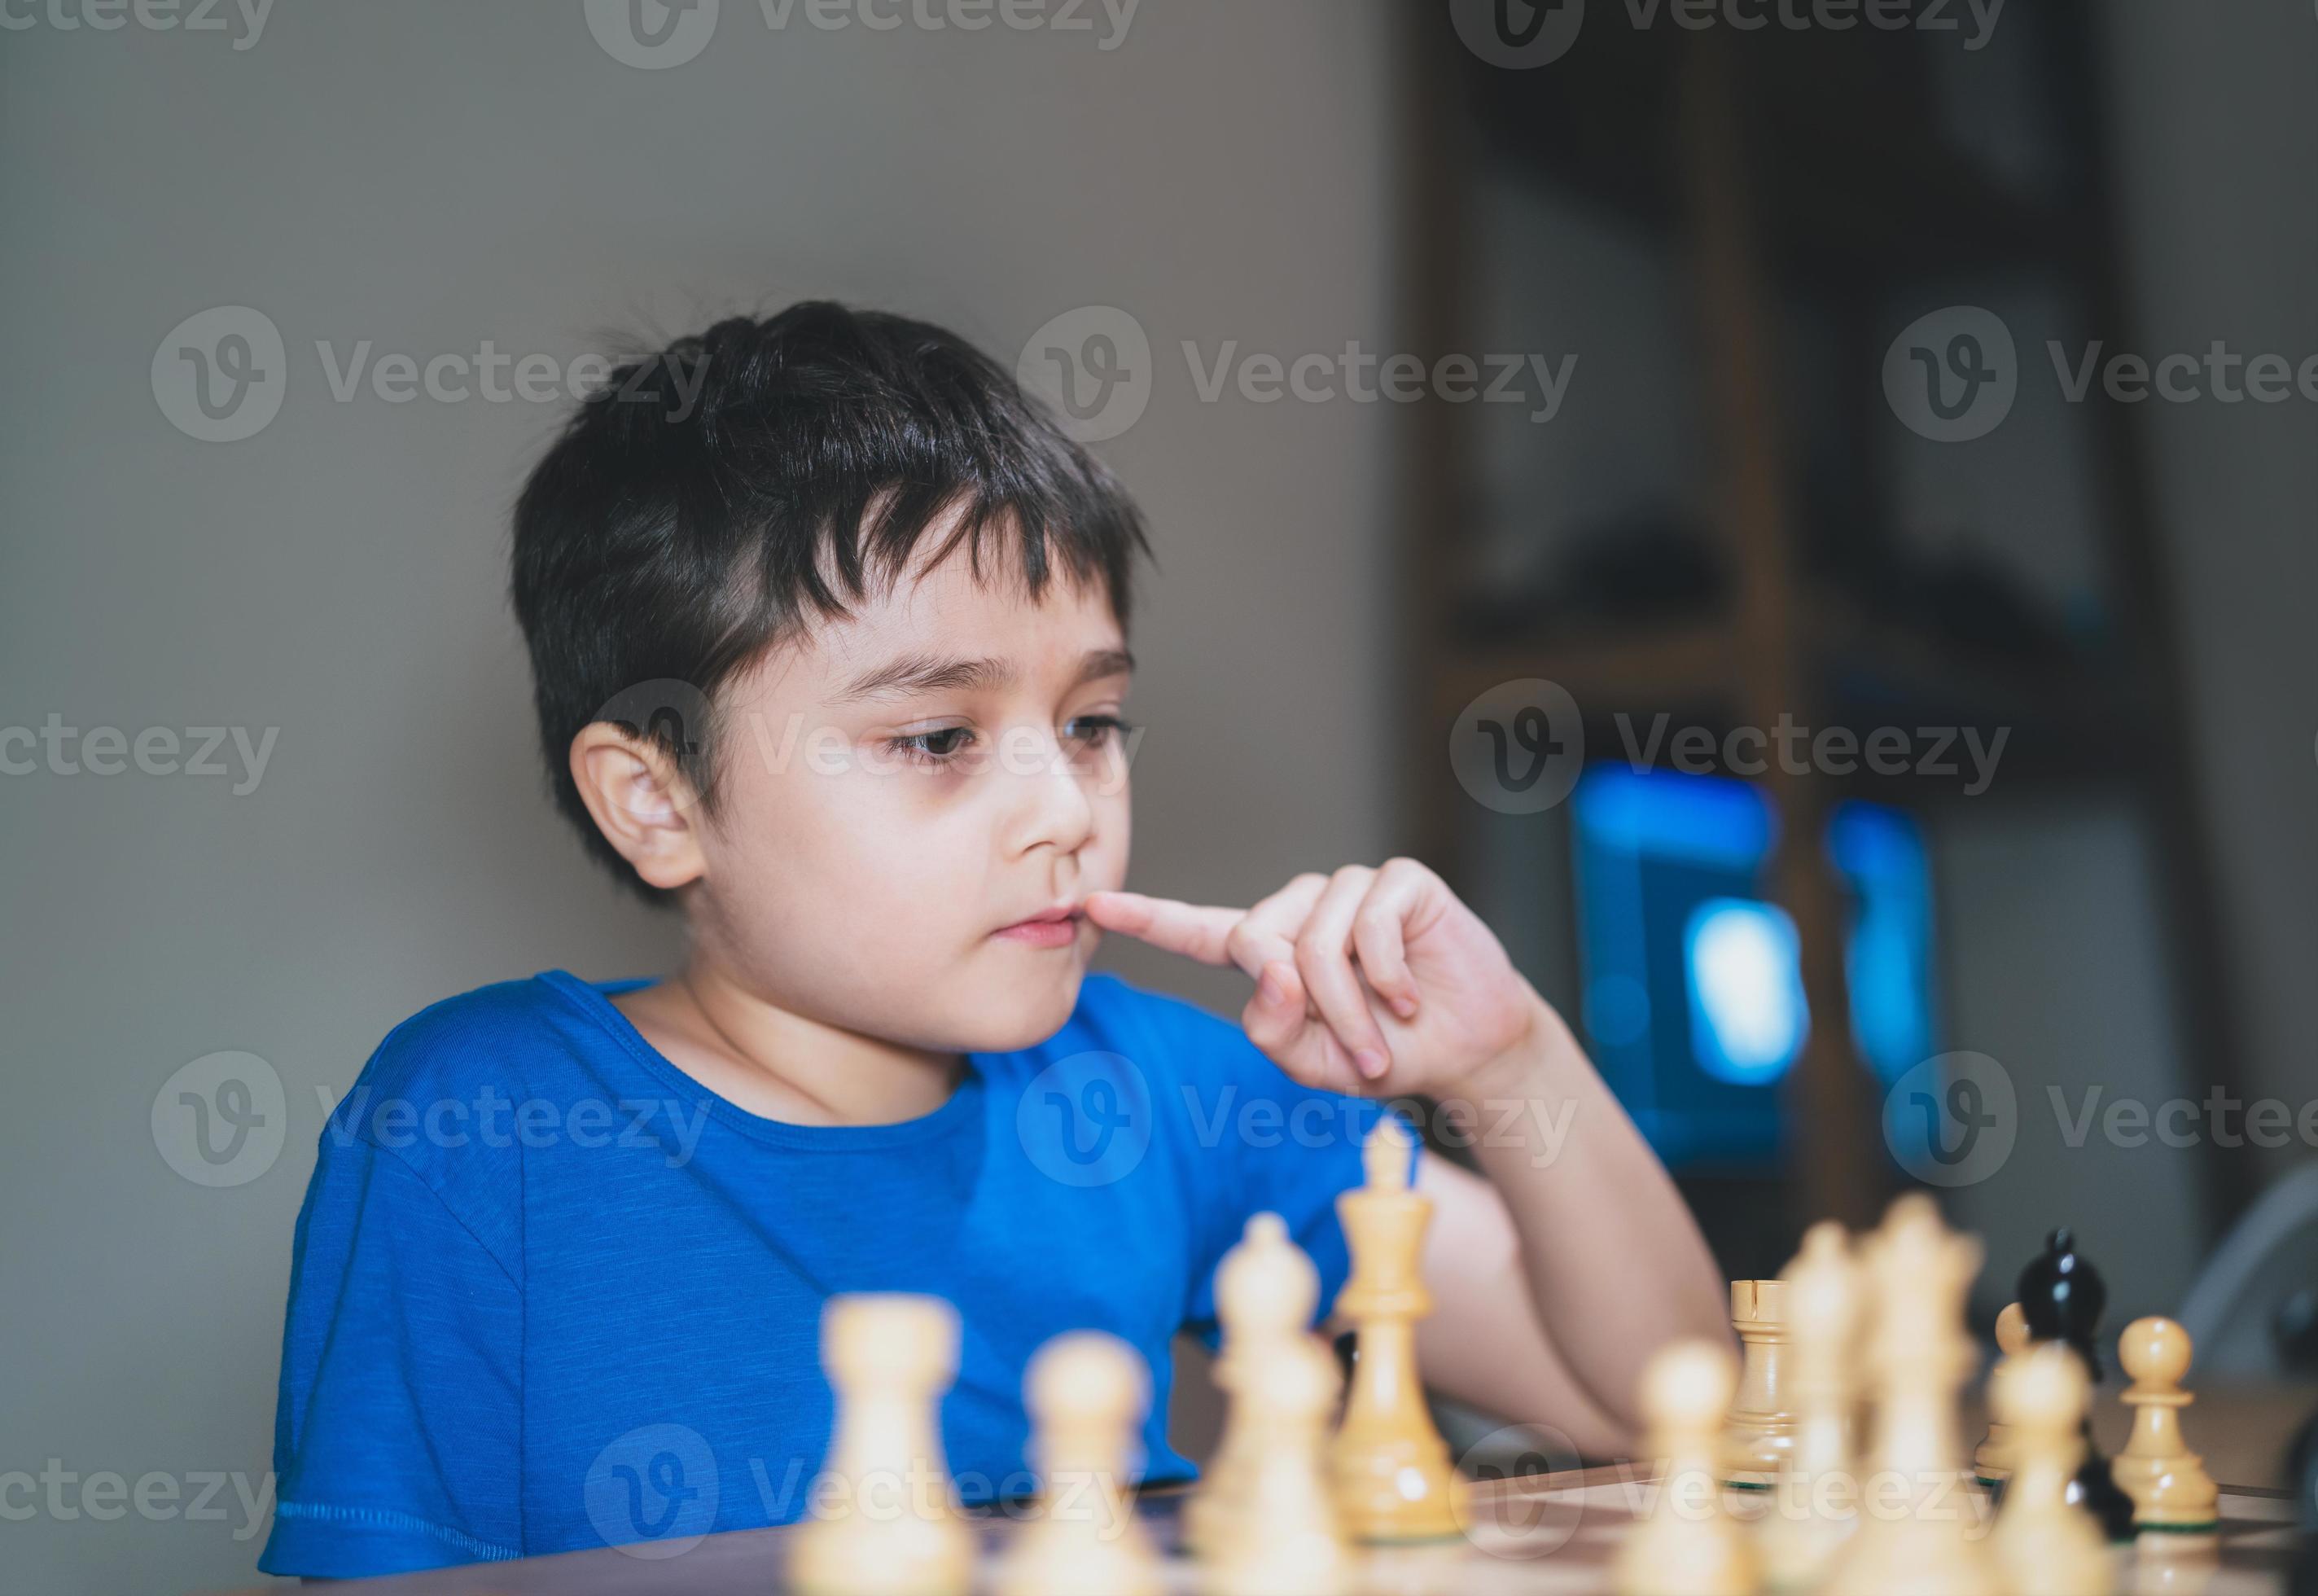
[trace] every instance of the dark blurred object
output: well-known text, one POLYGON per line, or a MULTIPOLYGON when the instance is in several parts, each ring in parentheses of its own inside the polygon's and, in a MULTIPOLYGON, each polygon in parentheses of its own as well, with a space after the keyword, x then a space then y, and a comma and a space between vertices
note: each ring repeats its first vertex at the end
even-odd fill
POLYGON ((2290 1477, 2296 1483, 2299 1542, 2288 1584, 2291 1596, 2318 1596, 2318 1413, 2301 1430, 2295 1443, 2290 1477))
POLYGON ((2318 1165, 2305 1165, 2273 1185, 2233 1227, 2186 1295, 2178 1317, 2197 1347, 2197 1368, 2206 1376, 2270 1380, 2318 1377, 2318 1165))
MULTIPOLYGON (((2064 1226, 2050 1233, 2045 1250, 2022 1269, 2017 1281, 2017 1294, 2033 1338, 2038 1341, 2062 1340, 2079 1355, 2096 1387, 2105 1376, 2098 1349, 2100 1321, 2107 1301, 2106 1286, 2098 1271, 2076 1251, 2072 1232, 2064 1226)), ((2089 1411, 2083 1422, 2084 1456, 2067 1494, 2095 1515, 2111 1541, 2129 1540, 2133 1532, 2134 1504, 2111 1477, 2109 1464, 2094 1441, 2089 1411)))
POLYGON ((1896 574, 1896 604, 1901 614, 1963 648, 1985 651, 2018 661, 2057 662, 2066 656, 2071 645, 2063 623, 2031 595, 2024 584, 1991 560, 1975 554, 1959 554, 1900 567, 1896 574))
POLYGON ((2304 1286, 2293 1293, 2279 1306, 2272 1320, 2272 1337, 2288 1373, 2298 1375, 2318 1373, 2318 1287, 2304 1286))
POLYGON ((1837 535, 1839 529, 1819 522, 1810 543, 1814 564, 1833 588, 1854 596, 1870 618, 1936 638, 1967 654, 2015 665, 2048 666, 2064 664, 2081 645, 2064 618, 2001 563, 1976 551, 1936 554, 1908 549, 1890 541, 1837 535))
POLYGON ((1458 604, 1457 623, 1472 644, 1485 645, 1516 641, 1571 623, 1623 624, 1699 618, 1713 613, 1727 600, 1729 572, 1705 528, 1659 508, 1580 529, 1568 538, 1566 548, 1532 562, 1529 571, 1489 592, 1468 592, 1458 604))

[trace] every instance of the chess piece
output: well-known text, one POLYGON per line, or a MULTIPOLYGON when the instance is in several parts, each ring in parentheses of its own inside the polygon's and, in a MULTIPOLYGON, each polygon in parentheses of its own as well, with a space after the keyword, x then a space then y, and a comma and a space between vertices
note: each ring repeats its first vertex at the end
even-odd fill
POLYGON ((1353 1262, 1353 1272, 1334 1307, 1356 1326, 1358 1348, 1349 1403, 1331 1452, 1338 1517, 1349 1537, 1370 1544, 1441 1538, 1460 1533, 1463 1483, 1433 1420, 1417 1372, 1414 1327, 1433 1307, 1418 1267, 1422 1243, 1432 1212, 1432 1201, 1411 1189, 1412 1133, 1389 1112, 1379 1119, 1363 1150, 1366 1185, 1340 1195, 1336 1205, 1353 1262))
MULTIPOLYGON (((2072 1232, 2063 1226, 2049 1234, 2045 1251, 2023 1268, 2018 1280, 2018 1299, 2034 1341, 2063 1340, 2082 1358, 2090 1384, 2097 1390, 2104 1376, 2097 1339, 2107 1290, 2097 1270, 2076 1251, 2072 1232)), ((2089 1415, 2081 1429, 2085 1450, 2071 1492, 2097 1518, 2109 1540, 2125 1540, 2132 1537, 2134 1503, 2112 1479, 2108 1463, 2093 1441, 2089 1415)))
POLYGON ((2005 1360, 1991 1384, 1991 1409, 2009 1427, 2014 1460, 2001 1510, 1990 1539, 1992 1555, 2011 1590, 2043 1596, 2106 1596, 2114 1585, 2114 1573, 2102 1529, 2090 1513, 2070 1495, 2083 1446, 2081 1432, 2092 1387, 2085 1369, 2064 1346, 2047 1343, 2005 1360))
POLYGON ((1324 1460, 1327 1421, 1343 1386, 1334 1357, 1314 1336, 1299 1335, 1261 1346, 1243 1366, 1235 1402, 1253 1439, 1244 1506, 1215 1519, 1203 1555, 1208 1565, 1207 1589, 1216 1596, 1338 1596, 1350 1573, 1324 1460))
POLYGON ((1742 1490, 1769 1490, 1775 1483, 1782 1465, 1795 1443, 1795 1416, 1786 1410, 1783 1369, 1788 1334, 1783 1280, 1742 1280, 1730 1282, 1731 1321, 1742 1344, 1742 1362, 1738 1391, 1723 1432, 1722 1453, 1723 1483, 1742 1490))
POLYGON ((1223 1433, 1198 1491, 1186 1501, 1181 1523, 1183 1544, 1196 1552, 1212 1545, 1222 1520, 1244 1507, 1252 1492, 1253 1470, 1264 1437, 1241 1396, 1249 1384, 1246 1374, 1280 1344, 1307 1339, 1318 1307, 1319 1278, 1313 1263, 1293 1242, 1280 1214, 1262 1212, 1247 1220, 1242 1240, 1226 1254, 1217 1269, 1214 1293, 1223 1339, 1212 1375, 1228 1402, 1223 1433))
POLYGON ((2194 1352, 2187 1330, 2171 1320, 2154 1316, 2135 1320, 2125 1330, 2117 1347, 2119 1361, 2132 1383, 2121 1396, 2135 1415, 2131 1437, 2110 1467, 2113 1479, 2134 1503, 2134 1521, 2137 1531, 2170 1536, 2205 1537, 2216 1532, 2218 1492, 2197 1455, 2188 1451, 2180 1429, 2180 1411, 2195 1399, 2181 1387, 2194 1352))
POLYGON ((1639 1402, 1649 1425, 1645 1455, 1666 1460, 1651 1512, 1638 1523, 1617 1555, 1614 1582, 1619 1596, 1745 1596, 1756 1588, 1756 1568, 1753 1551, 1740 1527, 1721 1511, 1719 1461, 1721 1428, 1737 1386, 1731 1354, 1721 1344, 1687 1339, 1669 1346, 1653 1357, 1643 1373, 1639 1402))
MULTIPOLYGON (((1995 1487, 2008 1476, 2010 1467, 2009 1440, 2005 1424, 1992 1416, 1987 1434, 1973 1456, 1974 1473, 1981 1485, 1995 1487)), ((1999 1354, 1999 1369, 2003 1360, 2018 1356, 2031 1344, 2026 1320, 2018 1302, 2008 1304, 1999 1313, 1994 1327, 1999 1354)))
POLYGON ((894 1294, 833 1296, 822 1315, 822 1362, 837 1393, 837 1423, 828 1459, 812 1491, 813 1520, 797 1533, 789 1575, 794 1588, 814 1596, 963 1596, 972 1581, 975 1538, 957 1510, 943 1459, 936 1419, 937 1401, 957 1373, 960 1332, 956 1311, 939 1299, 894 1294))
POLYGON ((1856 1493, 1852 1461, 1855 1336, 1861 1311, 1859 1274, 1842 1226, 1824 1221, 1807 1231, 1801 1249, 1783 1274, 1788 1338, 1785 1390, 1795 1412, 1793 1444, 1784 1455, 1770 1511, 1761 1522, 1758 1543, 1765 1587, 1776 1591, 1812 1589, 1855 1522, 1856 1493))
POLYGON ((1163 1585, 1160 1564, 1135 1514, 1125 1485, 1134 1462, 1137 1431, 1151 1401, 1149 1376, 1139 1357, 1126 1343, 1099 1331, 1067 1332, 1047 1342, 1031 1360, 1025 1383, 1026 1402, 1036 1426, 1035 1452, 1043 1486, 1038 1510, 1018 1537, 1001 1570, 998 1587, 1002 1596, 1158 1596, 1163 1585))
POLYGON ((1864 1243, 1864 1261, 1874 1320, 1865 1349, 1875 1402, 1874 1440, 1863 1467, 1862 1494, 1871 1504, 1830 1565, 1824 1590, 1831 1596, 1990 1596, 1999 1585, 1984 1546, 1966 1534, 1971 1510, 1963 1487, 1963 1447, 1956 1430, 1955 1396, 1974 1358, 1963 1322, 1963 1302, 1981 1256, 1977 1241, 1948 1231, 1930 1198, 1918 1192, 1894 1201, 1881 1228, 1864 1243))

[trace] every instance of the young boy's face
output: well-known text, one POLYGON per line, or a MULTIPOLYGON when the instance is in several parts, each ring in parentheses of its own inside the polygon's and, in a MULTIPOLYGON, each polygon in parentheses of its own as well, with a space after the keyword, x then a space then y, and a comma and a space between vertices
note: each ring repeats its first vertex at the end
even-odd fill
MULTIPOLYGON (((703 873, 689 903, 696 931, 760 995, 791 1011, 863 1034, 939 1050, 1009 1051, 1042 1041, 1066 1022, 1100 932, 1080 912, 1089 892, 1122 886, 1129 848, 1126 737, 1116 726, 1130 681, 1123 634, 1106 593, 1056 574, 1037 601, 1024 594, 1013 556, 986 546, 979 582, 963 549, 858 601, 847 619, 821 623, 735 680, 723 697, 716 814, 698 825, 703 873), (1060 911, 1062 923, 1024 925, 1060 911)), ((939 548, 946 527, 937 525, 921 546, 939 548)))

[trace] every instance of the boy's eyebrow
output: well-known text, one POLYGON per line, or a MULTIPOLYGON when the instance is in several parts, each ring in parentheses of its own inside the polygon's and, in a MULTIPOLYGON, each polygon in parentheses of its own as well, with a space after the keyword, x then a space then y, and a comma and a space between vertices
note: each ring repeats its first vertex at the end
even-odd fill
MULTIPOLYGON (((921 653, 904 656, 872 669, 853 679, 830 696, 831 704, 840 704, 875 699, 894 699, 942 690, 986 690, 1011 685, 1019 673, 1010 662, 994 658, 963 659, 921 653)), ((1074 687, 1109 676, 1133 673, 1133 655, 1124 649, 1095 649, 1083 655, 1070 686, 1074 687)))

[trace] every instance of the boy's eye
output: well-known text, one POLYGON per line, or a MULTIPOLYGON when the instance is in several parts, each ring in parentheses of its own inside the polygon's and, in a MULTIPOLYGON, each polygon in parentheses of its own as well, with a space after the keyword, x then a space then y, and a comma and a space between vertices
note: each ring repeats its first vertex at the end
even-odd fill
POLYGON ((886 745, 891 752, 929 765, 938 765, 956 759, 974 735, 969 727, 953 726, 890 739, 886 745))
POLYGON ((1100 714, 1079 717, 1069 723, 1069 736, 1089 746, 1101 746, 1106 740, 1132 729, 1128 723, 1115 715, 1100 714))

